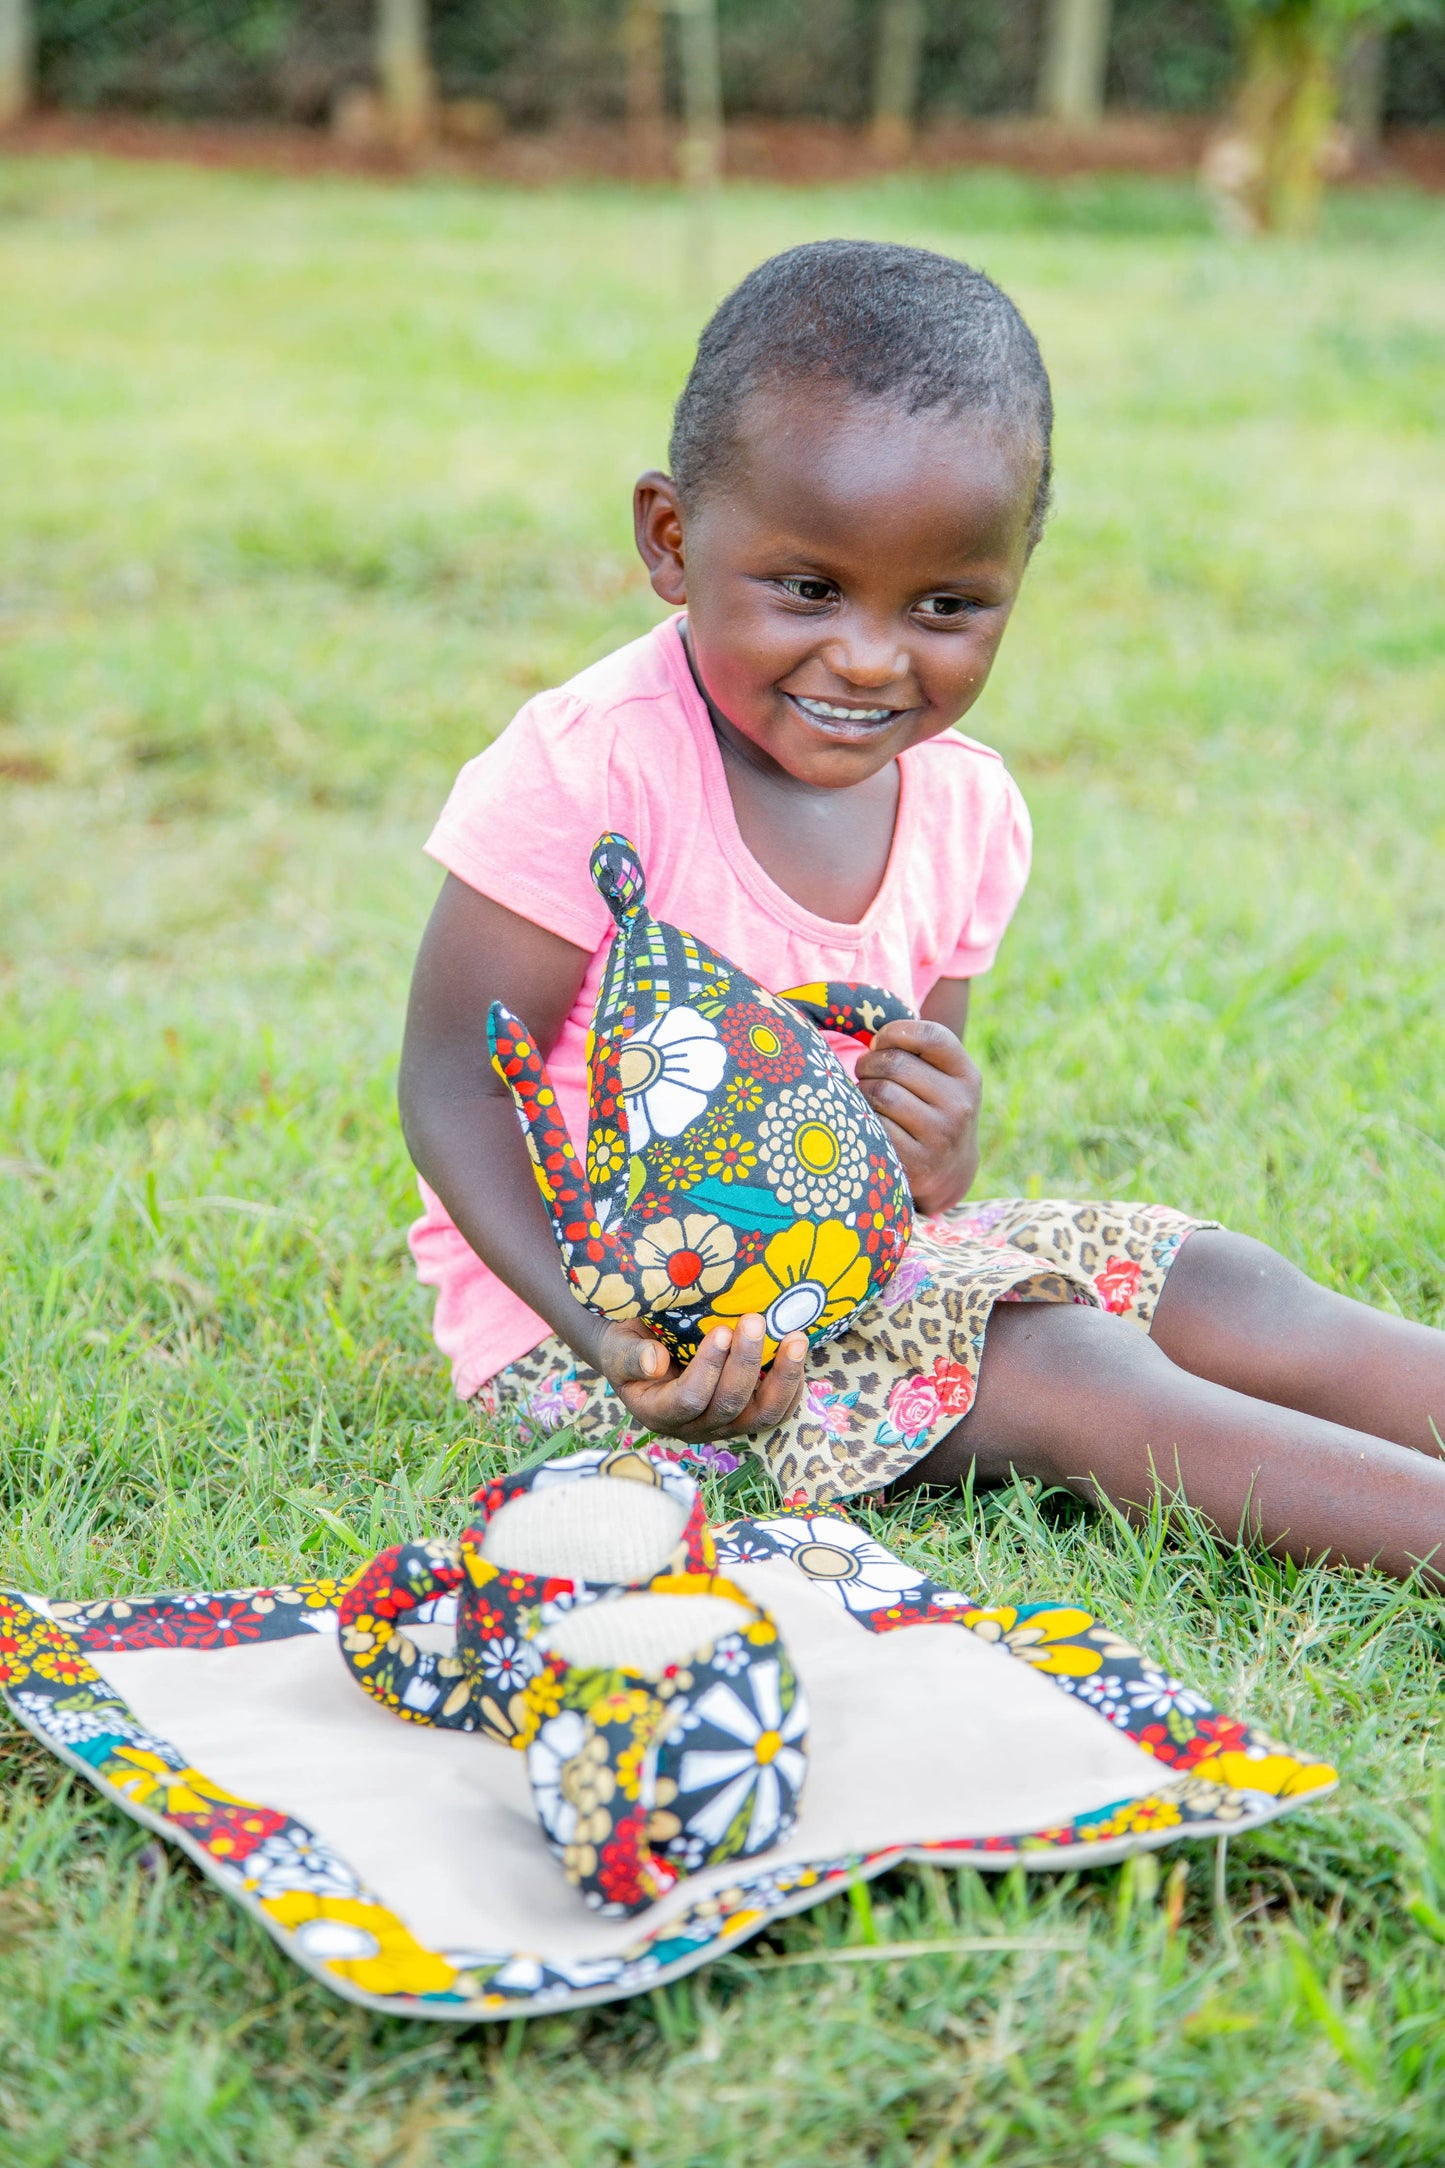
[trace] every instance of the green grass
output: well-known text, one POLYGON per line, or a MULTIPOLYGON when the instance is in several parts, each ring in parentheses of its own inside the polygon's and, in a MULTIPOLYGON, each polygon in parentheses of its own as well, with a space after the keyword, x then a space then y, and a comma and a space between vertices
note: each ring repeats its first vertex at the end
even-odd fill
MULTIPOLYGON (((403 1250, 413 1191, 391 1101, 404 982, 435 875, 418 848, 453 773, 523 699, 654 620, 627 533, 630 479, 655 460, 705 299, 687 289, 685 223, 669 197, 286 182, 73 162, 0 164, 0 1353, 5 1581, 72 1595, 301 1575, 402 1534, 448 1528, 499 1448, 452 1399, 403 1250)), ((1310 250, 1237 249, 1214 238, 1187 190, 1110 181, 1063 191, 989 174, 832 193, 729 192, 720 219, 718 281, 794 239, 842 229, 965 252, 1009 284, 1040 330, 1061 405, 1059 509, 975 728, 1007 753, 1036 811, 1038 870, 973 1035, 989 1085, 984 1191, 1115 1192, 1212 1211, 1365 1299, 1445 1323, 1445 618, 1445 209, 1399 193, 1351 199, 1310 250)), ((0 1835, 0 2157, 17 2168, 460 2168, 962 2163, 1248 2168, 1439 2162, 1445 2098, 1445 1797, 1440 1787, 1442 1604, 1373 1579, 1223 1555, 1186 1527, 1132 1533, 1020 1486, 972 1504, 919 1498, 876 1519, 881 1534, 962 1587, 1085 1597, 1222 1699, 1343 1768, 1338 1795, 1231 1852, 1220 1907, 1210 1857, 1060 1880, 905 1874, 817 1909, 667 1994, 581 2016, 447 2037, 334 2004, 190 1871, 7 1728, 0 1835), (830 1950, 995 1928, 1072 1948, 841 1966, 830 1950)))

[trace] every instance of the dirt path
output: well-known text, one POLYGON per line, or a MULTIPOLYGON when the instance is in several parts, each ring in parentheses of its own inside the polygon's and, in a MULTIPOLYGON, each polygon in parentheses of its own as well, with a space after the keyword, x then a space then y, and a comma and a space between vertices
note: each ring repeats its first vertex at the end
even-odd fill
MULTIPOLYGON (((318 128, 217 122, 188 123, 128 115, 49 112, 35 115, 0 136, 0 152, 27 154, 94 154, 296 174, 338 172, 389 178, 423 171, 533 187, 582 178, 626 179, 631 173, 625 130, 593 122, 556 130, 508 133, 490 145, 440 143, 412 157, 349 142, 318 128)), ((1115 116, 1088 134, 1072 134, 1026 116, 950 124, 921 134, 912 164, 927 171, 989 164, 1051 177, 1107 171, 1183 175, 1193 172, 1214 124, 1205 118, 1169 116, 1115 116)), ((825 123, 739 121, 727 133, 726 168, 731 175, 792 184, 846 181, 882 169, 859 131, 825 123)), ((1410 130, 1392 134, 1379 161, 1355 178, 1361 184, 1401 179, 1445 192, 1445 130, 1410 130)), ((663 181, 672 171, 667 151, 641 179, 663 181)))

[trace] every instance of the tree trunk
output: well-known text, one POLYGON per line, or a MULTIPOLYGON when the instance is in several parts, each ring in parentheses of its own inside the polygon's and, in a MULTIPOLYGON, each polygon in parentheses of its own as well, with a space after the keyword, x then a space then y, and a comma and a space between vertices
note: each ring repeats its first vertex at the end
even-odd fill
POLYGON ((1349 131, 1354 158, 1368 162, 1379 153, 1382 138, 1386 88, 1388 41, 1384 30, 1368 29, 1356 34, 1345 55, 1340 74, 1340 118, 1349 131))
POLYGON ((18 120, 29 108, 33 93, 34 30, 30 0, 0 0, 0 128, 18 120))
POLYGON ((435 84, 430 62, 426 0, 378 0, 375 21, 375 62, 387 132, 398 148, 409 149, 424 141, 431 132, 435 106, 435 84))
POLYGON ((1039 84, 1039 108, 1047 117, 1063 125, 1084 129, 1097 126, 1103 115, 1110 21, 1110 0, 1049 0, 1039 84))
POLYGON ((662 171, 664 148, 665 83, 663 41, 663 16, 660 0, 628 0, 624 23, 626 67, 627 129, 629 169, 634 180, 654 178, 662 171))
POLYGON ((720 178, 723 146, 723 118, 716 0, 673 0, 680 20, 684 121, 682 164, 684 182, 693 190, 710 191, 720 178))
POLYGON ((880 15, 870 139, 876 155, 890 163, 906 157, 911 147, 919 101, 926 20, 925 0, 884 0, 880 15))
POLYGON ((1336 19, 1322 0, 1295 0, 1295 4, 1252 19, 1246 31, 1244 68, 1237 99, 1237 123, 1250 160, 1240 193, 1244 210, 1255 229, 1297 235, 1311 229, 1316 221, 1324 178, 1325 159, 1338 107, 1341 34, 1336 19))
POLYGON ((696 296, 710 298, 714 284, 715 200, 721 175, 724 128, 716 0, 672 0, 679 17, 684 123, 681 164, 683 181, 691 206, 688 258, 688 280, 696 296))

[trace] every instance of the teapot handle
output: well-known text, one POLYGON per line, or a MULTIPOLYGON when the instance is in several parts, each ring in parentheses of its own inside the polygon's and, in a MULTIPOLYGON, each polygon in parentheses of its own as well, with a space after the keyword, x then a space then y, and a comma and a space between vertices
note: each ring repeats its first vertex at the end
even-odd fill
POLYGON ((894 994, 879 986, 850 982, 813 982, 784 991, 779 997, 801 1011, 821 1031, 832 1031, 860 1040, 866 1047, 886 1022, 912 1018, 916 1012, 894 994))
POLYGON ((362 1567, 346 1586, 339 1605, 338 1632, 342 1656, 356 1681, 367 1694, 403 1720, 446 1729, 492 1731, 476 1705, 472 1687, 458 1658, 420 1649, 399 1626, 425 1604, 459 1589, 463 1579, 459 1544, 413 1543, 393 1546, 362 1567))

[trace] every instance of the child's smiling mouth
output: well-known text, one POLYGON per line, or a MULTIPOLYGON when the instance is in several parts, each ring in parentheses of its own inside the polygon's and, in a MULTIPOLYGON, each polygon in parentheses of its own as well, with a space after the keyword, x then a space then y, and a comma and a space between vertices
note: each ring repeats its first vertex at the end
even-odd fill
POLYGON ((896 721, 905 710, 885 706, 869 707, 848 705, 787 693, 786 697, 809 722, 837 735, 869 734, 896 721))

